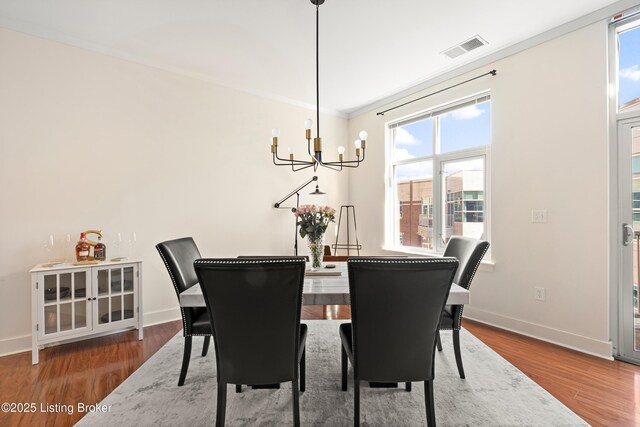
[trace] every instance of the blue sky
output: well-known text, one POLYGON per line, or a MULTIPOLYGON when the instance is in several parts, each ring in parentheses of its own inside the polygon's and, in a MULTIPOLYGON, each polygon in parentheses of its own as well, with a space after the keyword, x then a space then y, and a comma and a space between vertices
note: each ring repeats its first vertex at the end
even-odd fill
MULTIPOLYGON (((439 116, 440 124, 440 148, 439 153, 443 153, 490 144, 490 100, 479 104, 473 105, 439 116)), ((433 135, 434 118, 430 118, 417 122, 396 128, 394 138, 395 159, 400 160, 433 155, 434 148, 433 135)), ((396 167, 396 179, 413 179, 424 178, 432 176, 433 166, 431 161, 416 163, 396 167)))
POLYGON ((634 99, 640 98, 640 28, 635 28, 619 34, 619 105, 634 99))

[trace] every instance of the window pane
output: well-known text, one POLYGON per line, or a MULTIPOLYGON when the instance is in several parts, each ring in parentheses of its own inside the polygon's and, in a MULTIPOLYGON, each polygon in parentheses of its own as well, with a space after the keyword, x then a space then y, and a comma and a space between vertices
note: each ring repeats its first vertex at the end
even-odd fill
POLYGON ((444 243, 448 242, 451 235, 458 235, 476 238, 484 238, 484 193, 485 189, 484 176, 484 158, 475 158, 473 159, 448 162, 442 164, 443 176, 443 228, 442 235, 444 243))
POLYGON ((490 144, 490 101, 465 107, 439 116, 440 124, 440 147, 439 152, 442 153, 472 148, 490 144))
POLYGON ((410 164, 396 166, 394 171, 398 204, 400 205, 397 227, 398 233, 395 241, 402 246, 406 246, 433 249, 433 161, 423 161, 410 164))
POLYGON ((402 126, 396 127, 393 134, 394 152, 394 160, 396 161, 425 156, 429 156, 433 154, 433 120, 430 118, 402 126))
POLYGON ((619 34, 619 68, 618 72, 619 82, 619 94, 618 99, 620 111, 627 111, 640 108, 640 26, 619 34))

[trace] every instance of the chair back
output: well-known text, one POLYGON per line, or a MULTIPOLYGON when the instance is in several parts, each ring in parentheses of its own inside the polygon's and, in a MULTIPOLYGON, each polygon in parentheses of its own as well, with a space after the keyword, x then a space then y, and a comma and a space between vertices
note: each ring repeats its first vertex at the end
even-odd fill
POLYGON ((300 316, 305 266, 303 258, 252 258, 231 259, 201 259, 193 263, 201 286, 212 323, 217 363, 217 375, 221 383, 242 384, 270 384, 291 381, 297 377, 300 328, 300 316))
POLYGON ((193 265, 195 260, 201 258, 200 253, 192 237, 183 238, 162 242, 156 245, 156 247, 168 271, 173 283, 177 295, 199 282, 198 281, 193 265))
POLYGON ((489 247, 489 242, 468 237, 458 236, 451 236, 445 249, 444 257, 453 257, 459 260, 459 267, 454 278, 453 282, 466 289, 469 289, 476 271, 484 255, 489 247))
POLYGON ((394 258, 350 257, 348 263, 351 304, 354 368, 359 379, 382 382, 424 381, 433 379, 433 368, 436 340, 442 311, 449 294, 451 284, 459 262, 453 258, 394 258))
MULTIPOLYGON (((198 280, 193 267, 193 262, 201 257, 200 253, 192 237, 186 237, 158 243, 156 247, 167 269, 177 296, 178 300, 180 299, 180 293, 198 283, 198 280)), ((184 336, 191 336, 193 332, 193 325, 196 320, 201 317, 202 313, 205 309, 201 307, 184 307, 180 306, 183 322, 183 332, 184 336)))

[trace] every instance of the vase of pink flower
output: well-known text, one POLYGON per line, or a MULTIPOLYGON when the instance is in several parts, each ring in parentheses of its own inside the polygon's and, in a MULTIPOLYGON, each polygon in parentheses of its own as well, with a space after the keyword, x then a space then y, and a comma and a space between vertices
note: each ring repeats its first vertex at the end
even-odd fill
POLYGON ((329 223, 334 222, 336 210, 328 206, 303 205, 296 209, 295 214, 297 218, 297 224, 299 227, 299 233, 302 238, 306 237, 310 253, 310 259, 313 269, 321 268, 324 249, 323 242, 325 233, 329 223))

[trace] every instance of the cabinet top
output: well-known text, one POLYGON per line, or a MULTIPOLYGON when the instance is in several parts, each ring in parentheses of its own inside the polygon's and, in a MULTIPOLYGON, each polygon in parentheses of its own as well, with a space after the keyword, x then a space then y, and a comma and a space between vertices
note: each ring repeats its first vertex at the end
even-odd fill
POLYGON ((79 263, 71 262, 54 262, 39 264, 34 267, 30 270, 30 273, 48 271, 53 271, 71 269, 86 268, 119 265, 141 263, 143 260, 136 258, 124 258, 122 259, 114 259, 107 261, 92 261, 79 263))

